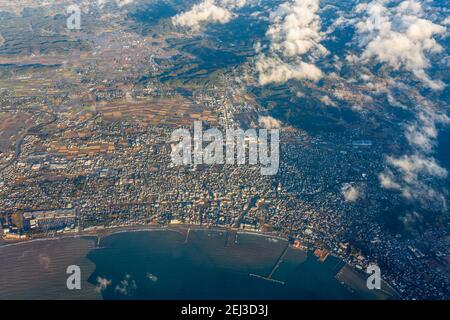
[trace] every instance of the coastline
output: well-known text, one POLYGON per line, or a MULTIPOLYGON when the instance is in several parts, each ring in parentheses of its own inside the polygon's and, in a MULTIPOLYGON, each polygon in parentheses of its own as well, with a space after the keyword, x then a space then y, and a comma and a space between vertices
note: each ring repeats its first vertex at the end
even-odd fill
MULTIPOLYGON (((96 244, 92 250, 98 249, 100 246, 101 239, 114 235, 126 233, 164 231, 169 231, 183 234, 189 230, 198 231, 204 231, 225 232, 232 231, 238 234, 244 234, 272 239, 279 241, 288 242, 286 238, 276 234, 266 233, 255 230, 247 230, 243 229, 217 226, 204 226, 192 224, 176 224, 163 226, 153 225, 119 226, 115 227, 86 230, 78 232, 59 234, 53 236, 15 241, 11 243, 5 241, 0 247, 0 252, 4 248, 38 242, 42 242, 67 239, 86 239, 93 240, 96 244)), ((361 283, 365 283, 364 274, 361 272, 357 272, 356 268, 344 260, 344 258, 330 252, 329 255, 342 261, 344 265, 335 275, 336 279, 351 292, 361 289, 361 283)), ((383 282, 389 290, 389 295, 385 292, 379 295, 383 299, 391 298, 392 299, 400 299, 400 295, 390 284, 383 280, 383 282)), ((313 252, 314 250, 310 248, 294 248, 307 254, 309 251, 313 252)))
POLYGON ((40 241, 49 241, 70 238, 97 237, 105 237, 116 234, 131 232, 160 231, 171 231, 178 232, 181 230, 185 230, 189 229, 194 230, 206 230, 221 231, 225 232, 229 230, 236 232, 239 234, 249 234, 271 238, 283 241, 287 241, 287 239, 277 235, 257 231, 253 231, 236 228, 223 227, 219 226, 204 226, 193 224, 176 224, 172 225, 161 226, 153 225, 120 226, 73 232, 69 232, 52 236, 38 237, 29 239, 17 240, 8 240, 2 239, 3 243, 0 244, 0 249, 6 247, 13 246, 40 241))

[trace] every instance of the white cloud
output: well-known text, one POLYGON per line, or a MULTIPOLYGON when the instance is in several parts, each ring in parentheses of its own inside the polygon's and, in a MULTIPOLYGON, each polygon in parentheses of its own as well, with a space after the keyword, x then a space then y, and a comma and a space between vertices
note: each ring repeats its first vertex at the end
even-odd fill
POLYGON ((130 278, 132 277, 128 274, 126 274, 124 279, 120 281, 120 283, 115 287, 115 291, 120 293, 123 295, 131 295, 134 290, 137 289, 137 286, 135 281, 130 278))
POLYGON ((148 272, 146 275, 147 279, 148 279, 153 282, 157 282, 159 280, 157 276, 153 274, 148 272))
POLYGON ((106 3, 110 2, 114 2, 116 3, 118 7, 122 7, 126 5, 130 4, 134 2, 134 0, 97 0, 97 2, 98 6, 103 7, 106 3))
POLYGON ((417 111, 416 120, 406 126, 406 130, 405 134, 409 143, 415 150, 426 154, 432 152, 436 144, 437 144, 436 139, 438 135, 438 131, 437 124, 446 125, 450 124, 450 118, 443 112, 442 112, 421 96, 419 94, 418 97, 415 101, 417 111))
POLYGON ((266 33, 270 41, 269 54, 260 54, 256 63, 256 68, 259 73, 259 83, 262 85, 270 83, 282 83, 292 79, 306 79, 314 81, 318 81, 322 76, 321 70, 314 65, 313 61, 317 58, 329 52, 320 43, 323 37, 320 31, 321 27, 320 18, 317 12, 319 8, 319 4, 318 0, 294 0, 282 4, 274 11, 270 15, 270 25, 266 33), (304 58, 307 53, 310 61, 306 62, 304 58))
POLYGON ((397 183, 396 183, 391 171, 387 171, 383 173, 381 173, 379 174, 379 178, 381 186, 386 189, 399 190, 401 189, 401 186, 397 183))
POLYGON ((390 91, 387 94, 387 98, 390 105, 395 107, 403 109, 407 109, 407 106, 406 106, 395 99, 395 98, 390 91))
POLYGON ((107 287, 111 285, 112 281, 102 277, 98 276, 97 279, 97 284, 96 288, 95 288, 97 292, 101 292, 107 289, 107 287))
POLYGON ((417 116, 419 117, 418 121, 408 125, 406 128, 406 137, 410 145, 418 148, 425 152, 430 152, 434 145, 434 140, 437 136, 437 131, 435 122, 431 115, 428 115, 422 112, 417 116))
POLYGON ((325 95, 321 97, 320 100, 322 103, 328 106, 336 106, 336 103, 327 95, 325 95))
POLYGON ((117 5, 120 7, 124 6, 125 5, 130 4, 134 2, 134 0, 116 0, 117 5))
POLYGON ((312 64, 301 61, 295 64, 293 63, 286 63, 278 57, 267 57, 262 54, 256 62, 256 69, 259 73, 259 84, 264 85, 270 83, 283 83, 291 79, 306 79, 314 81, 318 81, 322 76, 322 71, 313 64, 312 64))
POLYGON ((354 202, 359 199, 360 195, 360 194, 359 190, 355 187, 348 183, 346 183, 342 186, 341 191, 341 192, 346 202, 354 202))
POLYGON ((447 177, 447 171, 443 168, 439 166, 433 158, 425 158, 421 155, 413 155, 411 156, 403 156, 399 158, 389 157, 387 158, 387 162, 397 169, 403 175, 403 180, 409 183, 414 183, 418 179, 418 175, 421 174, 441 178, 447 177))
POLYGON ((275 11, 271 13, 270 18, 271 24, 266 34, 271 41, 271 50, 277 52, 281 52, 283 56, 290 57, 302 55, 311 50, 316 50, 323 54, 328 51, 319 43, 322 39, 322 35, 320 31, 320 18, 317 12, 319 8, 318 0, 295 0, 297 1, 284 3, 275 11))
POLYGON ((446 17, 442 22, 443 25, 450 25, 450 17, 446 17))
POLYGON ((258 120, 260 125, 268 129, 274 129, 279 128, 283 125, 282 124, 279 120, 274 118, 270 116, 260 116, 258 120))
MULTIPOLYGON (((405 125, 405 136, 409 144, 413 151, 413 154, 400 157, 386 157, 386 169, 379 176, 380 183, 383 188, 388 189, 397 190, 407 199, 416 201, 424 208, 438 210, 446 210, 447 205, 445 196, 447 192, 445 188, 439 186, 439 179, 445 179, 447 176, 447 170, 440 166, 432 156, 434 148, 437 144, 438 128, 438 124, 445 125, 450 123, 450 118, 431 103, 416 92, 411 97, 415 119, 405 125)), ((406 109, 407 107, 396 101, 391 92, 388 95, 388 99, 391 105, 406 109)), ((412 91, 400 83, 396 83, 404 90, 412 91)))
POLYGON ((435 178, 442 179, 446 178, 448 174, 447 170, 439 165, 434 158, 429 157, 419 154, 405 155, 397 158, 389 156, 386 159, 387 167, 379 176, 380 183, 383 188, 400 191, 404 198, 417 201, 426 207, 432 207, 442 209, 446 209, 446 201, 444 195, 436 190, 433 186, 429 185, 431 178, 435 178))
POLYGON ((247 4, 247 0, 223 0, 219 1, 219 3, 220 5, 230 9, 233 9, 240 8, 246 5, 247 4))
POLYGON ((356 12, 365 12, 367 17, 356 24, 357 31, 360 36, 360 45, 365 48, 360 60, 367 61, 374 58, 383 63, 387 64, 396 70, 403 69, 411 72, 419 79, 432 89, 442 89, 445 85, 440 81, 433 80, 426 74, 425 70, 430 64, 427 54, 432 53, 439 53, 444 49, 435 41, 434 36, 446 33, 446 28, 436 24, 429 20, 422 18, 422 7, 420 3, 414 0, 407 0, 402 2, 396 7, 387 9, 384 5, 386 1, 380 0, 375 0, 368 4, 361 4, 357 6, 356 12))
POLYGON ((197 31, 203 23, 209 23, 214 22, 223 24, 229 22, 234 17, 232 10, 243 6, 246 4, 246 0, 223 0, 219 1, 215 0, 205 0, 193 6, 189 11, 179 14, 172 18, 172 21, 174 25, 185 27, 189 27, 197 31))
POLYGON ((411 212, 413 213, 406 213, 404 216, 400 217, 400 219, 403 223, 406 228, 409 229, 415 224, 417 223, 421 223, 423 219, 423 216, 416 212, 411 212))

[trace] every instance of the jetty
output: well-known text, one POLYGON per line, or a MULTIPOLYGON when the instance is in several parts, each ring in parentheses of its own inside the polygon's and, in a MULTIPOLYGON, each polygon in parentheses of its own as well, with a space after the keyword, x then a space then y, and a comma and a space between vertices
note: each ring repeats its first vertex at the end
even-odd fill
POLYGON ((282 263, 285 256, 290 246, 289 243, 288 243, 277 260, 275 264, 272 268, 271 271, 268 276, 264 276, 251 273, 250 276, 258 278, 277 283, 282 284, 283 284, 284 286, 285 282, 279 280, 273 279, 273 276, 276 271, 282 263))

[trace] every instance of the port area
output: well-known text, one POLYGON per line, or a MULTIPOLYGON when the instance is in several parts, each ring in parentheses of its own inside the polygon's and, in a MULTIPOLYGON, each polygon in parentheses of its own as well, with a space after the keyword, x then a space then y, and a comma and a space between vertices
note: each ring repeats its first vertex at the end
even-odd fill
POLYGON ((325 262, 325 261, 329 255, 329 252, 327 250, 318 248, 314 251, 314 255, 317 257, 318 261, 323 262, 321 263, 325 262))
POLYGON ((363 298, 372 298, 375 294, 376 300, 386 300, 399 299, 400 295, 385 281, 381 280, 381 290, 369 290, 366 283, 368 275, 361 271, 355 269, 348 265, 344 265, 336 275, 335 278, 343 285, 352 292, 358 291, 358 292, 362 293, 363 298))

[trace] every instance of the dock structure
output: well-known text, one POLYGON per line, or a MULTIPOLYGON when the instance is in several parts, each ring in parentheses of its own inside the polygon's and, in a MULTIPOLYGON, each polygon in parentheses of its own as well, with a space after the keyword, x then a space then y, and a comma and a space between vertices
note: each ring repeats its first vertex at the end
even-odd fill
POLYGON ((286 283, 283 281, 277 280, 272 278, 274 274, 281 264, 290 246, 289 243, 288 243, 286 247, 283 250, 283 251, 277 260, 271 271, 268 276, 265 276, 254 274, 251 273, 250 276, 258 278, 277 283, 285 285, 284 284, 286 283))
POLYGON ((251 273, 249 275, 252 277, 254 277, 269 281, 277 283, 284 285, 285 283, 286 282, 274 279, 251 273))
POLYGON ((290 245, 288 243, 280 256, 277 261, 273 268, 268 277, 269 278, 271 279, 276 270, 277 270, 283 261, 284 258, 288 250, 290 245))
POLYGON ((187 245, 189 237, 191 229, 190 227, 189 227, 186 233, 185 242, 187 245))
POLYGON ((225 247, 233 246, 237 244, 237 230, 234 230, 228 227, 225 236, 225 247))

